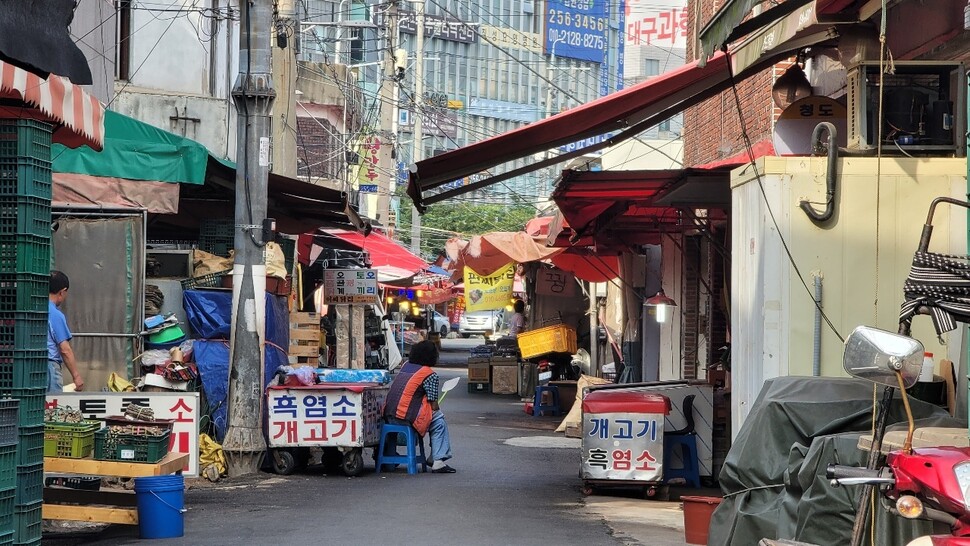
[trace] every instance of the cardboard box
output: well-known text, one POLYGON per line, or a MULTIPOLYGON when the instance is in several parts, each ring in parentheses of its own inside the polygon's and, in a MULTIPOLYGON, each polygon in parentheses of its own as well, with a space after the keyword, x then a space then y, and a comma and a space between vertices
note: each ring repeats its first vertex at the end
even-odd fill
POLYGON ((468 358, 468 383, 490 383, 490 366, 488 358, 468 358))
POLYGON ((519 370, 518 366, 502 365, 494 365, 491 371, 492 376, 491 387, 492 394, 518 394, 518 378, 519 370))

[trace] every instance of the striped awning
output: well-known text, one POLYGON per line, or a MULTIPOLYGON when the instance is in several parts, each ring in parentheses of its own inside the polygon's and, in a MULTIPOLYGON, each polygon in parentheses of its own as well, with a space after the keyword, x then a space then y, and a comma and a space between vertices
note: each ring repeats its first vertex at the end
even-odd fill
POLYGON ((46 78, 6 62, 0 61, 0 98, 22 100, 39 110, 41 115, 34 115, 21 109, 7 108, 0 117, 6 117, 7 113, 14 113, 19 117, 36 117, 64 126, 54 132, 54 141, 70 147, 77 147, 85 144, 96 150, 102 150, 104 134, 104 107, 97 99, 65 78, 52 73, 46 78))

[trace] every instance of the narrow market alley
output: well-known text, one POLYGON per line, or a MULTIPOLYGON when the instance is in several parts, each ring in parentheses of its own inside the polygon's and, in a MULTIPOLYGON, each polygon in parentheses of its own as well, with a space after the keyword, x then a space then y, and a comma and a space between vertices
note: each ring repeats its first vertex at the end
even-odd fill
MULTIPOLYGON (((460 376, 463 382, 442 403, 451 431, 456 475, 409 475, 403 470, 375 475, 368 450, 364 475, 349 479, 338 473, 327 475, 321 466, 286 477, 263 473, 248 478, 211 483, 192 479, 186 497, 185 535, 182 539, 156 540, 152 544, 196 544, 219 545, 258 544, 493 544, 497 545, 566 544, 601 545, 631 544, 684 545, 683 519, 678 503, 641 500, 635 492, 618 491, 584 498, 579 490, 579 441, 553 432, 559 418, 527 416, 518 398, 467 393, 464 366, 439 368, 442 379, 460 376)), ((44 543, 59 546, 79 544, 139 544, 137 528, 119 526, 86 528, 46 522, 44 543)), ((445 353, 442 363, 457 365, 456 352, 445 353)))

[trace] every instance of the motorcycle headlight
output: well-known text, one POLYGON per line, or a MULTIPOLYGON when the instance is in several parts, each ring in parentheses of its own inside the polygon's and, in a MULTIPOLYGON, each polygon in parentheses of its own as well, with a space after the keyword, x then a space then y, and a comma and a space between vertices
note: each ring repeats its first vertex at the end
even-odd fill
POLYGON ((957 464, 954 468, 954 472, 963 495, 964 503, 968 510, 970 510, 970 461, 957 464))

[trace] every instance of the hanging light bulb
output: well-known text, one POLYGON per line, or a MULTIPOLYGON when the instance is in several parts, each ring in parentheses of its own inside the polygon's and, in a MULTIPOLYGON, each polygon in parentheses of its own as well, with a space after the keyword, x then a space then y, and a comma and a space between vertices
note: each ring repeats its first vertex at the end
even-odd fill
POLYGON ((674 307, 677 305, 674 300, 666 296, 662 288, 656 295, 645 300, 643 304, 644 307, 651 307, 655 308, 655 318, 658 323, 665 323, 668 315, 668 307, 674 307))

